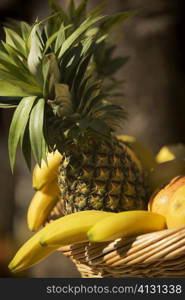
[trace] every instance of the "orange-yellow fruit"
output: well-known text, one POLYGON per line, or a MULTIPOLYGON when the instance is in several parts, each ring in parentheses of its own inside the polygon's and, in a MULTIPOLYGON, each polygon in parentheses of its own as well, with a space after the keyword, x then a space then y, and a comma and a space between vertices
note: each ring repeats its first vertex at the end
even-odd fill
POLYGON ((182 186, 177 189, 170 200, 169 204, 169 208, 166 216, 167 224, 168 228, 171 228, 179 226, 185 226, 185 182, 182 186))
POLYGON ((157 191, 156 191, 150 199, 148 205, 148 210, 162 215, 166 218, 168 228, 171 228, 179 226, 185 226, 185 176, 179 176, 175 178, 174 178, 171 182, 162 189, 157 191))
POLYGON ((164 188, 160 189, 157 190, 151 197, 148 204, 148 210, 153 212, 161 214, 164 216, 166 216, 169 208, 169 202, 175 192, 183 185, 185 185, 185 177, 183 176, 178 176, 171 180, 169 184, 167 184, 164 188))

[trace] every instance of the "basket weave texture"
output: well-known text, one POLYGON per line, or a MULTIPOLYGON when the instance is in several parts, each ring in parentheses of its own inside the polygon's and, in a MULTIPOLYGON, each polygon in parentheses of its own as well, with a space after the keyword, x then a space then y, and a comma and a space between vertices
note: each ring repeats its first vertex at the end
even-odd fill
POLYGON ((110 242, 98 243, 84 243, 72 245, 60 248, 64 255, 70 258, 76 265, 83 278, 119 278, 128 277, 132 278, 157 277, 185 277, 185 226, 179 227, 141 235, 130 238, 122 238, 110 242))

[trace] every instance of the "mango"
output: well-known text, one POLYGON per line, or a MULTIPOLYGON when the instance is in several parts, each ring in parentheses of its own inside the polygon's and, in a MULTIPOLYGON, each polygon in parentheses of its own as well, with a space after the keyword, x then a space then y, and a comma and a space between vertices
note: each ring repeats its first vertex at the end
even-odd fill
POLYGON ((149 211, 161 214, 161 215, 166 216, 167 212, 169 208, 170 199, 171 199, 173 195, 178 189, 180 187, 184 184, 185 184, 185 177, 181 176, 178 176, 171 180, 169 184, 165 185, 162 189, 158 188, 149 199, 148 208, 149 211))
POLYGON ((166 217, 167 227, 170 228, 181 226, 185 226, 185 181, 183 185, 184 186, 179 187, 175 193, 173 195, 170 200, 169 204, 169 208, 167 211, 166 217))
POLYGON ((170 183, 163 188, 162 189, 158 189, 151 197, 148 204, 148 209, 149 211, 163 215, 166 219, 167 226, 168 228, 172 228, 180 226, 185 226, 185 176, 179 176, 170 181, 170 183))

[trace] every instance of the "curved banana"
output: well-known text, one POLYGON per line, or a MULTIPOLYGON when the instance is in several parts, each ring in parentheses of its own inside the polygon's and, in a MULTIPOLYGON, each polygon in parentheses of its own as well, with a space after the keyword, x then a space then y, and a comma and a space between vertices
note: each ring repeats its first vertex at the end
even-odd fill
POLYGON ((57 202, 59 198, 59 190, 56 178, 55 180, 45 185, 42 190, 36 192, 33 197, 29 206, 27 214, 27 220, 28 226, 31 231, 35 231, 39 229, 39 227, 45 223, 50 212, 57 202))
POLYGON ((118 213, 104 219, 96 223, 88 232, 88 237, 91 242, 101 242, 110 241, 118 238, 125 237, 129 237, 154 231, 162 230, 162 229, 166 228, 166 221, 164 217, 158 214, 145 211, 127 211, 118 213))
POLYGON ((30 267, 36 264, 42 260, 61 246, 67 245, 71 243, 78 243, 83 242, 88 240, 87 236, 87 232, 95 223, 99 221, 103 218, 111 215, 112 213, 105 212, 101 211, 90 210, 88 211, 83 211, 71 214, 60 218, 54 221, 43 228, 39 231, 24 244, 18 251, 13 259, 9 265, 9 269, 13 272, 18 272, 30 267), (47 241, 50 247, 46 247, 47 241), (52 248, 52 243, 54 245, 52 248), (44 245, 45 247, 41 246, 44 245))
POLYGON ((13 273, 15 273, 21 271, 30 267, 38 263, 46 257, 56 249, 48 248, 43 248, 40 244, 39 242, 41 234, 43 234, 43 231, 47 229, 46 228, 45 226, 43 229, 38 232, 32 237, 23 244, 23 245, 18 251, 10 263, 8 267, 13 273))
POLYGON ((48 153, 47 158, 47 165, 44 160, 43 160, 41 164, 41 169, 38 164, 35 167, 33 171, 32 183, 33 189, 34 187, 37 191, 38 190, 42 189, 44 185, 52 181, 57 178, 58 169, 61 161, 62 159, 62 155, 57 151, 53 152, 55 153, 48 153))
POLYGON ((95 224, 99 221, 110 216, 115 214, 116 213, 101 211, 92 210, 90 211, 83 211, 76 213, 73 214, 73 218, 72 219, 70 214, 66 216, 61 219, 60 226, 53 231, 53 227, 52 229, 47 231, 47 233, 42 236, 40 240, 41 245, 43 246, 56 247, 63 246, 73 243, 71 244, 82 242, 84 242, 88 240, 87 235, 88 230, 95 224))

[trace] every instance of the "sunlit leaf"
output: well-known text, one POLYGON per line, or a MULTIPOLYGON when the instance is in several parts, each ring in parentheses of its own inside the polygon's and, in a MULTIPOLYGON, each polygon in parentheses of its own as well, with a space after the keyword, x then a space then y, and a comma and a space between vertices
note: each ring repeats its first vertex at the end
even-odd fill
POLYGON ((31 27, 28 23, 21 21, 23 22, 20 22, 21 31, 23 39, 26 40, 28 37, 31 31, 31 27))
POLYGON ((43 54, 42 49, 43 51, 43 44, 42 44, 40 35, 41 35, 39 24, 35 24, 32 29, 28 40, 28 44, 30 45, 30 49, 29 54, 27 59, 28 67, 30 71, 33 75, 40 75, 40 71, 39 66, 41 66, 41 59, 43 54))
POLYGON ((6 81, 1 81, 0 79, 0 96, 15 97, 23 97, 31 95, 33 95, 33 94, 30 90, 30 93, 28 90, 24 89, 22 83, 20 82, 19 81, 20 85, 17 85, 17 82, 15 81, 11 83, 6 81))
POLYGON ((55 44, 55 48, 54 49, 56 54, 62 46, 63 42, 64 43, 66 36, 65 34, 66 30, 67 29, 71 27, 71 25, 69 25, 65 27, 63 23, 62 23, 58 32, 58 33, 55 44))
POLYGON ((2 51, 1 54, 1 59, 3 54, 4 58, 4 60, 11 62, 11 63, 17 65, 15 66, 19 66, 22 70, 22 71, 26 71, 27 73, 26 67, 22 59, 21 58, 21 53, 13 48, 13 47, 8 44, 7 44, 2 41, 2 44, 5 49, 7 53, 8 57, 6 57, 6 53, 2 54, 2 51))
POLYGON ((56 32, 48 38, 47 42, 46 43, 44 52, 46 53, 49 47, 51 47, 51 46, 57 38, 59 34, 58 30, 57 32, 56 32))
POLYGON ((71 46, 82 34, 94 24, 98 22, 100 20, 104 18, 103 16, 99 16, 95 18, 90 18, 88 19, 80 25, 80 27, 73 32, 65 41, 62 46, 61 50, 59 54, 59 58, 63 56, 63 55, 71 46))
POLYGON ((14 113, 10 128, 8 142, 9 153, 10 163, 12 171, 13 171, 15 161, 16 151, 20 138, 23 133, 25 129, 29 119, 29 115, 32 108, 33 104, 37 97, 33 96, 31 97, 26 97, 22 99, 14 113))
POLYGON ((29 170, 31 170, 31 147, 29 131, 29 124, 27 124, 24 133, 23 131, 20 137, 20 143, 22 151, 23 154, 27 165, 29 170))
POLYGON ((26 56, 26 52, 25 43, 23 39, 22 40, 21 36, 11 29, 9 28, 5 28, 6 42, 7 43, 14 48, 21 52, 21 53, 24 57, 26 56))
POLYGON ((39 166, 41 165, 41 161, 43 156, 43 152, 44 152, 46 148, 43 144, 43 140, 44 130, 43 125, 44 127, 44 112, 45 100, 42 98, 37 100, 31 112, 29 126, 30 139, 31 143, 31 148, 35 159, 39 166))

